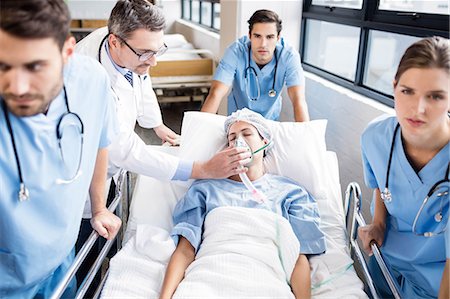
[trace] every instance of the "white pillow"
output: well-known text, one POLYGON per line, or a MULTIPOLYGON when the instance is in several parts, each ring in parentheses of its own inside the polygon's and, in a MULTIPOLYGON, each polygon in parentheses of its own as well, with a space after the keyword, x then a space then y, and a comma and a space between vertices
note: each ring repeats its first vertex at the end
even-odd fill
MULTIPOLYGON (((317 200, 326 199, 326 172, 326 146, 325 142, 326 120, 315 120, 303 123, 285 122, 268 121, 272 130, 274 144, 264 160, 266 172, 287 176, 296 181, 310 192, 317 200)), ((189 111, 184 114, 181 133, 181 141, 179 158, 189 160, 200 161, 209 159, 218 151, 227 146, 227 140, 223 125, 226 117, 209 113, 189 111)))

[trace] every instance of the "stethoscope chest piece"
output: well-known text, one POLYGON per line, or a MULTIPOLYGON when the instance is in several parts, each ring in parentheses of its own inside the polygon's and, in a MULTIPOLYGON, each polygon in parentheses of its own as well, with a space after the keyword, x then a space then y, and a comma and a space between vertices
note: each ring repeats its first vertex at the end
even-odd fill
POLYGON ((436 222, 439 223, 441 222, 443 217, 441 212, 437 212, 434 217, 436 222))
POLYGON ((269 90, 269 94, 268 92, 269 97, 273 97, 272 98, 276 96, 276 91, 273 89, 269 90))
POLYGON ((391 193, 388 188, 385 188, 381 193, 380 195, 382 200, 385 202, 391 202, 392 198, 391 193))
POLYGON ((18 195, 19 200, 20 202, 25 201, 29 199, 29 191, 22 182, 20 185, 20 189, 18 195))

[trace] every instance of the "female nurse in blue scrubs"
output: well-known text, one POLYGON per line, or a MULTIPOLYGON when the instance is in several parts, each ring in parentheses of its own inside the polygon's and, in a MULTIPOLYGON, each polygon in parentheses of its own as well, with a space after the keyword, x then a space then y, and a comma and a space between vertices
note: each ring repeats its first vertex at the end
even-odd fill
MULTIPOLYGON (((402 298, 437 298, 446 260, 445 227, 448 220, 449 152, 450 121, 449 117, 450 103, 448 94, 450 69, 449 48, 449 39, 433 37, 420 40, 408 48, 400 61, 394 81, 395 116, 383 116, 371 122, 364 132, 361 140, 365 179, 367 185, 375 190, 375 196, 372 204, 373 220, 372 224, 359 228, 359 235, 366 250, 370 252, 370 242, 374 241, 381 247, 381 251, 400 289, 402 298), (433 230, 422 227, 423 219, 428 219, 428 223, 436 223, 433 230), (430 203, 439 203, 437 211, 431 213, 428 207, 430 203), (444 189, 448 192, 433 192, 433 186, 440 181, 440 190, 444 189), (420 209, 428 195, 430 195, 424 209, 420 209), (417 220, 419 210, 423 211, 417 220)), ((391 297, 390 292, 381 281, 381 275, 375 275, 375 264, 372 262, 375 283, 382 297, 391 297)))

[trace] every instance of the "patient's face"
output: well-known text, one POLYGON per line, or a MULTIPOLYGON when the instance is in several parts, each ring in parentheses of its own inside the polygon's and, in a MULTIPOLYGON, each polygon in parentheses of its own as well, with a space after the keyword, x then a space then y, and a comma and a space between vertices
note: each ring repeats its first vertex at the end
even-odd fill
MULTIPOLYGON (((254 126, 246 122, 242 121, 238 121, 231 125, 228 135, 228 142, 230 146, 234 146, 236 140, 240 135, 244 139, 253 152, 259 149, 266 144, 266 143, 257 130, 254 126)), ((263 153, 262 151, 254 155, 253 160, 253 165, 258 159, 262 160, 263 153)))

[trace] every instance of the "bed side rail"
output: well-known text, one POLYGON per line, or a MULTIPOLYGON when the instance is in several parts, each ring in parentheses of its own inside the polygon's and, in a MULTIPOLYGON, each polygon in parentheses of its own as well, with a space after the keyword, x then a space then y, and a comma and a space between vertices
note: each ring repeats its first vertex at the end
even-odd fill
MULTIPOLYGON (((70 282, 74 277, 79 268, 86 258, 99 236, 97 232, 94 229, 78 253, 69 269, 52 294, 51 299, 59 299, 63 294, 70 282)), ((88 273, 79 287, 75 298, 81 298, 85 295, 102 263, 116 239, 120 242, 119 232, 113 240, 107 240, 99 255, 91 267, 88 273)), ((114 212, 117 208, 117 215, 122 219, 123 219, 121 202, 125 183, 127 184, 127 192, 129 189, 128 175, 125 170, 121 170, 117 180, 114 198, 108 208, 109 211, 114 212)), ((127 201, 129 199, 127 193, 127 201)), ((97 293, 99 293, 97 289, 97 293)))
MULTIPOLYGON (((373 298, 380 298, 375 287, 362 251, 357 241, 358 237, 358 227, 367 225, 361 212, 362 200, 361 190, 359 184, 355 182, 351 182, 347 187, 345 193, 344 206, 348 228, 349 216, 349 212, 352 201, 353 201, 353 211, 351 221, 350 234, 349 238, 350 244, 350 249, 354 251, 363 269, 363 273, 373 298)), ((382 272, 383 276, 387 283, 395 299, 401 299, 400 293, 388 268, 376 243, 372 241, 371 248, 378 265, 382 272)))

